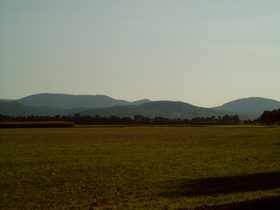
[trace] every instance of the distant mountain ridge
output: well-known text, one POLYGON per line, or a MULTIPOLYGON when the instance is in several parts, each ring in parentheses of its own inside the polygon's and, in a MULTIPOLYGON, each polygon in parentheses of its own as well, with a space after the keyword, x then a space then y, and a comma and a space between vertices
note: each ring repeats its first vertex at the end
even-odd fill
POLYGON ((80 95, 60 94, 56 94, 45 93, 41 94, 37 94, 29 96, 16 100, 14 101, 20 104, 29 106, 38 107, 54 107, 66 109, 85 108, 99 108, 110 107, 120 105, 139 105, 146 102, 148 102, 151 100, 146 99, 133 102, 129 102, 124 100, 117 100, 107 96, 103 95, 80 95))
POLYGON ((93 116, 97 115, 109 117, 109 116, 132 117, 136 115, 140 115, 148 117, 157 117, 189 119, 197 117, 206 117, 230 115, 237 115, 243 119, 257 119, 263 111, 276 109, 280 108, 280 102, 275 100, 257 97, 253 97, 235 100, 224 104, 222 106, 211 108, 198 107, 188 103, 171 101, 152 101, 145 99, 133 102, 122 100, 117 100, 104 95, 76 95, 43 93, 45 94, 37 94, 29 96, 16 100, 10 100, 0 99, 0 114, 13 116, 44 115, 48 115, 52 116, 57 115, 73 115, 77 113, 83 115, 88 115, 93 116))
POLYGON ((109 108, 91 109, 79 112, 82 115, 88 115, 93 116, 97 115, 104 116, 108 117, 113 115, 123 117, 132 117, 136 115, 141 115, 147 117, 159 117, 157 116, 174 119, 176 118, 187 119, 191 119, 197 117, 205 117, 220 116, 224 116, 225 113, 213 109, 207 108, 203 108, 182 102, 166 101, 157 101, 153 102, 148 102, 141 105, 135 106, 117 106, 109 108))
POLYGON ((7 101, 9 102, 0 101, 0 114, 4 115, 15 116, 20 116, 37 115, 46 115, 49 113, 42 110, 31 107, 25 106, 20 104, 16 102, 7 101))
POLYGON ((280 102, 272 99, 263 98, 259 97, 248 97, 250 98, 245 98, 239 99, 226 103, 221 106, 213 108, 217 110, 229 112, 241 113, 249 115, 256 117, 260 115, 266 110, 270 110, 279 109, 280 107, 280 102))

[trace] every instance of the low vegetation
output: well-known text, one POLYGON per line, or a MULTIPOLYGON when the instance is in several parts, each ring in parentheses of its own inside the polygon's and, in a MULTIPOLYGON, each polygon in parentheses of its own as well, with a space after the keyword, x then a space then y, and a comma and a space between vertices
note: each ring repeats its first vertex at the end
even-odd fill
POLYGON ((0 122, 0 128, 55 128, 62 127, 60 128, 70 127, 74 127, 75 125, 75 124, 71 122, 67 122, 55 121, 54 122, 50 121, 48 122, 0 122))
POLYGON ((0 164, 1 169, 0 178, 1 201, 0 208, 5 209, 68 209, 72 208, 91 209, 160 209, 211 208, 247 204, 251 205, 255 202, 266 202, 266 206, 279 201, 280 191, 280 167, 279 163, 280 155, 280 127, 240 126, 220 126, 180 127, 106 127, 84 128, 42 128, 0 129, 0 164))
POLYGON ((263 123, 266 124, 276 124, 280 125, 280 109, 276 110, 277 109, 270 111, 264 111, 263 113, 258 120, 263 123))
POLYGON ((264 111, 263 114, 260 115, 260 117, 254 120, 244 120, 244 122, 243 123, 248 125, 249 124, 255 124, 272 125, 280 125, 280 109, 274 109, 276 110, 268 111, 264 111))
POLYGON ((211 117, 197 117, 190 120, 186 119, 171 119, 162 117, 158 117, 152 118, 139 115, 135 115, 134 117, 117 117, 119 116, 103 117, 98 115, 94 116, 75 114, 74 116, 62 116, 58 115, 54 116, 33 116, 35 115, 27 116, 20 116, 16 117, 4 115, 0 115, 0 122, 36 122, 45 121, 43 122, 50 121, 65 121, 72 122, 79 125, 180 125, 185 124, 183 125, 190 124, 211 124, 209 125, 218 124, 239 124, 240 122, 238 115, 231 116, 227 115, 220 117, 213 116, 211 117))

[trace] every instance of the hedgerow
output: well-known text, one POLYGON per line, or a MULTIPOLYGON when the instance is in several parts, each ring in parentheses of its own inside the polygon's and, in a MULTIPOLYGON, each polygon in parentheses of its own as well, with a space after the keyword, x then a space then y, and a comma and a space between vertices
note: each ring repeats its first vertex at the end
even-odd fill
POLYGON ((55 128, 64 127, 62 128, 69 127, 74 127, 75 125, 74 123, 70 122, 62 122, 59 121, 55 122, 0 122, 0 128, 55 128))

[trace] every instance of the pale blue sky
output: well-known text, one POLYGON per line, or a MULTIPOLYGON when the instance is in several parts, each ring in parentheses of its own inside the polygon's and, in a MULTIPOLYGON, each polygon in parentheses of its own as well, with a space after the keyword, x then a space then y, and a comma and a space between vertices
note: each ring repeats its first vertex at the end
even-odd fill
POLYGON ((216 106, 238 98, 256 96, 280 100, 280 0, 274 0, 174 0, 45 0, 0 0, 0 99, 16 99, 38 93, 102 94, 115 98, 132 101, 147 98, 153 100, 168 100, 181 101, 204 107, 216 106))

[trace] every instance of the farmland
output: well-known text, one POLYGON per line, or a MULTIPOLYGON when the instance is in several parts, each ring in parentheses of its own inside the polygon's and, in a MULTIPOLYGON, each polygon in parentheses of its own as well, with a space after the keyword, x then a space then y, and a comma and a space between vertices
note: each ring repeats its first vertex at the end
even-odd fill
POLYGON ((201 127, 107 127, 98 126, 86 128, 34 128, 0 129, 1 173, 0 181, 1 199, 0 209, 67 209, 72 208, 95 209, 177 209, 221 206, 236 203, 251 202, 259 200, 279 199, 280 193, 280 127, 207 126, 201 127))

